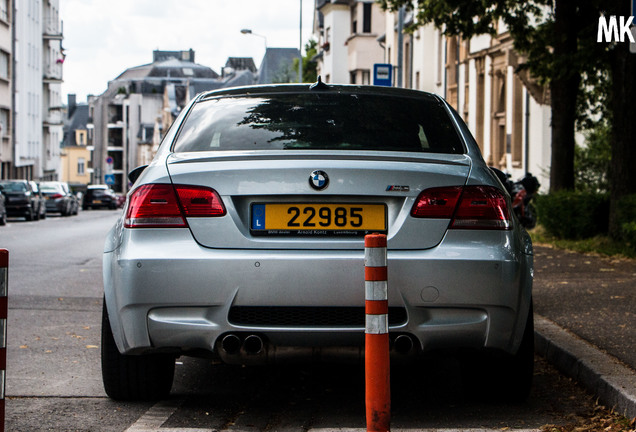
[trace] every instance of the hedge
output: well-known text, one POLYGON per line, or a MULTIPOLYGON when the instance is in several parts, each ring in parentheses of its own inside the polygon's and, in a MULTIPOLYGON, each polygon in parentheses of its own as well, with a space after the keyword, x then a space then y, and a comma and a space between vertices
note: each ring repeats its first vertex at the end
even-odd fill
MULTIPOLYGON (((607 234, 609 214, 609 195, 590 192, 559 191, 545 195, 535 195, 535 206, 537 210, 538 221, 546 230, 550 234, 558 238, 567 239, 580 239, 592 237, 602 234, 607 234)), ((636 210, 636 198, 632 209, 636 210)))

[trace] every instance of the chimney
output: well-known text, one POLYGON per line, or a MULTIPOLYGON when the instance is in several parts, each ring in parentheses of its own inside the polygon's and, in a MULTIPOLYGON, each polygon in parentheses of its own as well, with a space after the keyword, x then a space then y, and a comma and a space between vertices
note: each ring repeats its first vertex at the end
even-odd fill
POLYGON ((74 94, 68 94, 68 117, 70 118, 73 114, 75 110, 77 105, 76 100, 76 95, 74 94))

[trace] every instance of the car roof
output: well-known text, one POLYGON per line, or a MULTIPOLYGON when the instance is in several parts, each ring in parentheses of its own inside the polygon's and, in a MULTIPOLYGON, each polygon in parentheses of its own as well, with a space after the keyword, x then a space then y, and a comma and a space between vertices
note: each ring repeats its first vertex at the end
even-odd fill
POLYGON ((201 93, 198 100, 227 96, 253 96, 278 94, 301 93, 310 93, 319 92, 341 94, 354 94, 377 95, 400 97, 408 97, 427 98, 433 101, 442 102, 441 98, 435 94, 417 90, 391 87, 364 85, 340 84, 326 84, 319 80, 315 83, 311 84, 278 84, 260 85, 237 87, 213 90, 201 93))

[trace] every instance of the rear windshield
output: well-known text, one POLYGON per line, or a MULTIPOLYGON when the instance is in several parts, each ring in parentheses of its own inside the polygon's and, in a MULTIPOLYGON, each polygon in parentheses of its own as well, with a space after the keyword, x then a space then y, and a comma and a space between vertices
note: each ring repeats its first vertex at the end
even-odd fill
POLYGON ((459 136, 445 108, 434 98, 400 98, 383 95, 323 93, 308 94, 282 94, 253 97, 230 97, 205 100, 195 104, 185 121, 173 148, 175 152, 230 150, 307 149, 395 151, 445 153, 463 153, 464 149, 459 136))

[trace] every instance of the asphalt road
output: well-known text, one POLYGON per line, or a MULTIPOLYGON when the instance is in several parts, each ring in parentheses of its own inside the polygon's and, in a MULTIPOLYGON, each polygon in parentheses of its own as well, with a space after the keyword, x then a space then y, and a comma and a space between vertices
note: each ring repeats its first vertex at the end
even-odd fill
MULTIPOLYGON (((10 250, 8 349, 6 404, 7 431, 246 431, 290 431, 365 430, 363 369, 355 365, 272 366, 244 368, 213 364, 210 360, 183 358, 178 359, 176 378, 170 399, 159 403, 120 403, 109 400, 103 392, 100 369, 101 255, 104 236, 119 214, 113 211, 86 211, 72 217, 50 217, 43 221, 28 222, 13 220, 0 230, 0 247, 10 250)), ((590 418, 597 413, 594 398, 538 358, 533 391, 527 403, 515 405, 486 400, 465 391, 455 359, 440 355, 423 362, 416 367, 403 367, 395 363, 392 369, 392 430, 452 429, 537 430, 547 424, 567 424, 590 418)))

